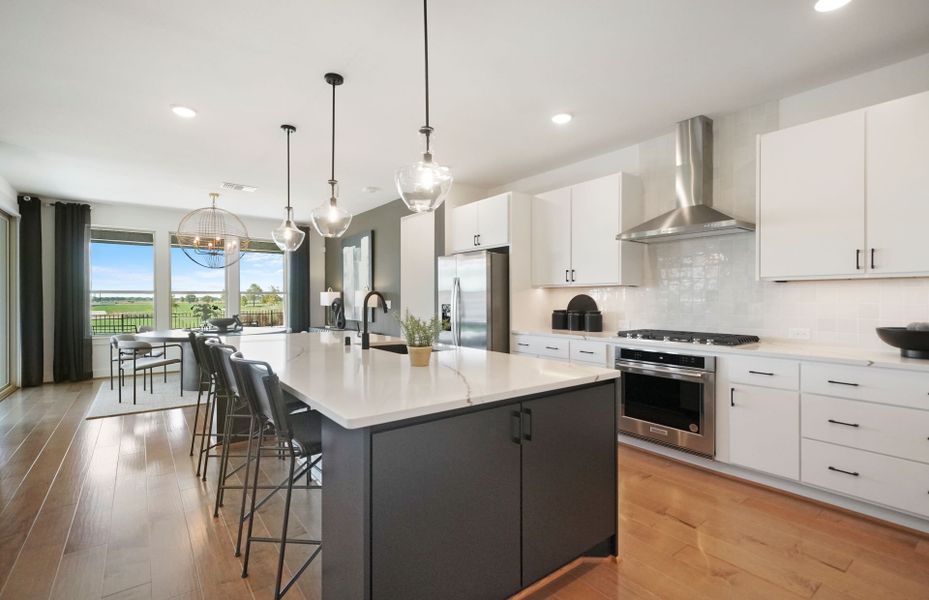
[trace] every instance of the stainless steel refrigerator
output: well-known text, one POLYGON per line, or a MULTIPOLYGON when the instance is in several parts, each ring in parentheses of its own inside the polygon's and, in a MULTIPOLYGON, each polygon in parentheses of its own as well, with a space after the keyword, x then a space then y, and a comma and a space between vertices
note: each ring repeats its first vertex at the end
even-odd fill
POLYGON ((437 303, 441 321, 441 330, 439 339, 441 343, 505 352, 509 352, 509 291, 508 254, 490 251, 478 251, 438 258, 437 303))

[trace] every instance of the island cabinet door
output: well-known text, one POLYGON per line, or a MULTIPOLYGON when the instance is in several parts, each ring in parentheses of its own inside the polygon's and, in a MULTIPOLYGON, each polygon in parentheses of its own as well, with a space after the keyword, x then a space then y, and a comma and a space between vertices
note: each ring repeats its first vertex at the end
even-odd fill
POLYGON ((373 599, 480 599, 508 597, 520 589, 520 482, 519 403, 372 434, 371 450, 371 586, 373 599))
POLYGON ((608 553, 594 547, 607 542, 606 551, 615 552, 615 536, 617 524, 617 474, 616 465, 615 386, 611 384, 581 389, 523 402, 523 453, 522 492, 523 586, 529 585, 578 557, 588 553, 608 553))

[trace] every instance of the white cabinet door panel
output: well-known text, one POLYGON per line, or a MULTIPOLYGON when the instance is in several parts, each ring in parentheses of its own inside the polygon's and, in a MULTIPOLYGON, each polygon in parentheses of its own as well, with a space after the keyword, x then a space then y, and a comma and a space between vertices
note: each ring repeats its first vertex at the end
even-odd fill
POLYGON ((865 242, 864 111, 857 111, 762 135, 759 145, 759 276, 768 279, 781 279, 863 275, 866 262, 865 242))
POLYGON ((735 384, 730 388, 729 431, 730 462, 736 464, 792 479, 799 479, 800 458, 799 453, 800 430, 799 415, 799 395, 797 391, 782 390, 735 384))
POLYGON ((535 196, 532 201, 532 232, 531 237, 532 259, 532 282, 533 286, 558 285, 568 285, 571 265, 571 188, 564 188, 535 196))
POLYGON ((929 246, 926 242, 926 225, 929 221, 929 167, 926 162, 929 151, 929 91, 876 106, 867 110, 867 197, 868 201, 867 222, 868 264, 872 275, 929 273, 929 246))
POLYGON ((611 175, 575 185, 572 189, 572 208, 571 225, 572 247, 572 283, 585 285, 618 283, 620 270, 620 243, 614 239, 619 232, 621 195, 620 188, 620 179, 618 175, 611 175))
POLYGON ((479 248, 505 245, 509 243, 509 208, 510 194, 506 193, 477 202, 478 242, 479 248))
POLYGON ((471 250, 476 247, 476 236, 478 233, 478 207, 476 202, 472 202, 455 208, 452 221, 451 234, 451 244, 452 252, 458 252, 471 250))

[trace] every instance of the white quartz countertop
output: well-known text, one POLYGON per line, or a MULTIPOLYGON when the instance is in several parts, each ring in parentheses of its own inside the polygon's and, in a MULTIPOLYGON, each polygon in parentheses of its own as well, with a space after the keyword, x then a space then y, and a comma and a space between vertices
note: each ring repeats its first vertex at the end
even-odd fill
MULTIPOLYGON (((376 349, 361 350, 358 338, 351 334, 352 346, 344 346, 344 332, 332 333, 301 333, 243 337, 233 342, 246 358, 268 362, 278 375, 284 389, 341 426, 350 429, 359 428, 439 413, 538 393, 558 390, 616 378, 620 372, 611 369, 467 348, 455 348, 433 353, 430 367, 410 367, 409 356, 376 349)), ((370 344, 402 343, 401 339, 372 335, 370 344)))
POLYGON ((690 351, 700 354, 727 355, 729 354, 836 363, 857 366, 870 366, 929 372, 929 360, 902 357, 897 349, 888 346, 887 350, 839 346, 830 346, 790 340, 774 340, 736 346, 724 346, 628 339, 616 336, 614 332, 592 332, 555 330, 517 331, 513 330, 513 335, 528 335, 562 337, 569 339, 600 341, 625 347, 658 348, 674 351, 690 351))

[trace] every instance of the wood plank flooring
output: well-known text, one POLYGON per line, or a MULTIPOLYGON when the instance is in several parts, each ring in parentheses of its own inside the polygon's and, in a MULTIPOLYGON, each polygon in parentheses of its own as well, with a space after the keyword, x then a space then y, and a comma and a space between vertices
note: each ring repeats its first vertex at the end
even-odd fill
MULTIPOLYGON (((194 476, 195 464, 188 454, 191 408, 89 421, 82 419, 100 382, 40 387, 17 392, 0 403, 0 599, 128 599, 270 598, 277 550, 267 543, 254 546, 249 578, 240 578, 241 563, 233 554, 239 494, 230 491, 219 519, 212 518, 215 463, 206 483, 194 476)), ((771 599, 856 600, 929 598, 929 539, 628 448, 621 448, 621 560, 583 562, 527 597, 538 599, 771 599)), ((319 492, 295 491, 291 535, 319 536, 319 492)), ((278 534, 284 499, 277 497, 265 506, 256 522, 256 535, 278 534)), ((319 564, 313 564, 287 598, 319 599, 319 564)), ((278 481, 285 463, 269 459, 263 463, 262 481, 278 481)), ((308 549, 289 546, 287 565, 296 569, 308 549)))

